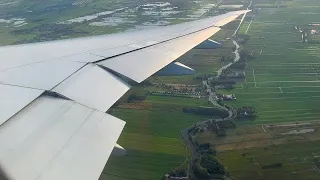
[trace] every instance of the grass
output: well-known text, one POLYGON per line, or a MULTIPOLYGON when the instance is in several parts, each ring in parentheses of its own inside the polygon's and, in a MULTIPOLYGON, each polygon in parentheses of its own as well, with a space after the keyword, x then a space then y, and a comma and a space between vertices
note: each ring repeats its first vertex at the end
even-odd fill
POLYGON ((199 116, 188 114, 184 114, 181 109, 175 109, 171 110, 163 109, 141 110, 127 109, 114 109, 112 114, 121 119, 125 119, 127 123, 124 129, 124 133, 133 133, 138 132, 147 135, 157 135, 165 137, 171 137, 180 138, 180 130, 189 126, 198 121, 207 119, 203 116, 199 116))
POLYGON ((184 156, 184 152, 178 155, 174 155, 163 153, 149 152, 151 151, 136 150, 133 148, 127 148, 128 155, 120 157, 111 156, 106 167, 100 177, 100 180, 112 179, 123 179, 121 180, 130 179, 159 179, 164 176, 164 172, 170 172, 172 167, 177 167, 182 164, 185 158, 184 156))

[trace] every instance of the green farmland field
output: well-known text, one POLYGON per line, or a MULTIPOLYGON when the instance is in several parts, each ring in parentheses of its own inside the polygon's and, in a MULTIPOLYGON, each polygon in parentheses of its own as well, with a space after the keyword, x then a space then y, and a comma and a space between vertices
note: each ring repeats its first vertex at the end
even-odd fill
POLYGON ((297 180, 301 179, 312 180, 316 180, 320 178, 320 175, 314 165, 315 160, 314 157, 315 154, 319 153, 319 149, 320 141, 315 141, 313 142, 303 142, 298 146, 294 143, 279 145, 266 148, 252 148, 239 151, 234 150, 221 153, 218 154, 219 158, 223 163, 234 178, 239 179, 262 179, 279 180, 277 179, 286 180, 297 180), (282 167, 276 168, 269 168, 263 169, 261 167, 275 163, 282 163, 282 167))
MULTIPOLYGON (((250 40, 242 48, 252 52, 255 58, 249 61, 246 70, 246 82, 231 91, 226 93, 235 93, 238 101, 230 102, 226 104, 236 107, 245 106, 252 106, 256 108, 259 117, 252 121, 240 123, 252 123, 256 124, 269 123, 276 123, 290 121, 302 121, 319 120, 320 116, 320 108, 319 104, 320 96, 320 44, 309 44, 301 42, 301 33, 294 28, 295 25, 304 25, 319 20, 320 5, 318 1, 312 0, 300 0, 296 1, 284 2, 280 5, 286 5, 288 8, 262 8, 253 12, 253 17, 242 25, 240 29, 240 33, 246 33, 250 36, 250 40)), ((257 5, 254 0, 253 6, 257 5)))
MULTIPOLYGON (((182 113, 181 108, 169 110, 165 107, 164 100, 168 100, 168 97, 150 97, 146 101, 158 107, 164 107, 159 109, 145 110, 124 109, 118 108, 113 110, 112 114, 118 118, 126 120, 126 125, 118 141, 119 144, 128 150, 128 155, 121 157, 111 157, 100 179, 102 180, 107 179, 159 179, 175 168, 181 166, 187 158, 188 151, 186 149, 180 138, 180 131, 185 128, 190 126, 199 121, 207 119, 207 117, 204 117, 182 113)), ((185 102, 191 98, 171 98, 171 102, 180 102, 177 100, 185 101, 185 102)))

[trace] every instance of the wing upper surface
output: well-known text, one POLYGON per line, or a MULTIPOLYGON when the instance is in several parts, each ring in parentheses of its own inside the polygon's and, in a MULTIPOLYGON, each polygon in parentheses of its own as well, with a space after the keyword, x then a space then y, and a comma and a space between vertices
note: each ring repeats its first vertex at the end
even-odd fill
POLYGON ((169 41, 162 43, 146 48, 126 54, 109 59, 99 62, 98 64, 102 65, 128 77, 140 83, 144 80, 170 63, 194 47, 220 30, 221 29, 216 27, 212 27, 201 31, 169 41))
POLYGON ((41 179, 46 180, 57 179, 68 180, 72 179, 83 180, 98 178, 124 126, 123 121, 105 113, 131 86, 119 77, 119 73, 137 82, 141 82, 185 53, 220 30, 220 26, 226 24, 247 11, 228 12, 223 15, 192 22, 137 32, 126 32, 113 35, 108 35, 40 43, 0 47, 0 96, 2 100, 0 104, 0 167, 11 180, 28 180, 41 179))

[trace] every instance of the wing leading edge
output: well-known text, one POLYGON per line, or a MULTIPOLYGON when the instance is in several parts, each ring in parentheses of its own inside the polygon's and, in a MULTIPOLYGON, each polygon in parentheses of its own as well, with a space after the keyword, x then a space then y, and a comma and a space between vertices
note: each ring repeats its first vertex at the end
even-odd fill
POLYGON ((131 86, 118 76, 123 75, 137 82, 141 82, 217 32, 223 26, 248 11, 227 12, 226 14, 193 22, 153 29, 140 32, 131 32, 77 39, 1 47, 0 52, 1 65, 0 70, 0 96, 4 101, 0 101, 0 177, 6 176, 12 180, 46 180, 57 179, 66 180, 75 179, 79 180, 98 179, 109 156, 124 126, 125 122, 105 113, 131 86))

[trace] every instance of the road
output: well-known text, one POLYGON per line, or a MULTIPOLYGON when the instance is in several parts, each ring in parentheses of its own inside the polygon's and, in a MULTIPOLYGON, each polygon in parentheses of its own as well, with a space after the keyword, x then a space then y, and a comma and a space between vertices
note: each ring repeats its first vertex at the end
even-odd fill
POLYGON ((190 150, 191 150, 192 155, 191 157, 190 164, 189 164, 187 172, 188 172, 188 176, 192 178, 195 177, 192 168, 196 159, 197 156, 198 158, 198 153, 192 143, 189 138, 188 130, 192 128, 193 127, 189 127, 189 128, 182 130, 181 133, 183 139, 185 144, 189 149, 190 150))
MULTIPOLYGON (((207 13, 211 10, 209 10, 203 14, 200 18, 200 19, 204 19, 202 18, 206 17, 207 13)), ((221 0, 213 7, 217 7, 220 3, 222 3, 223 0, 221 0)))
POLYGON ((253 20, 251 20, 245 32, 246 35, 251 25, 252 21, 253 20))
MULTIPOLYGON (((239 25, 232 36, 235 36, 238 31, 239 30, 241 25, 243 22, 245 18, 247 13, 245 13, 242 18, 239 24, 239 25)), ((252 4, 252 1, 251 1, 247 8, 248 11, 251 6, 252 4)))

